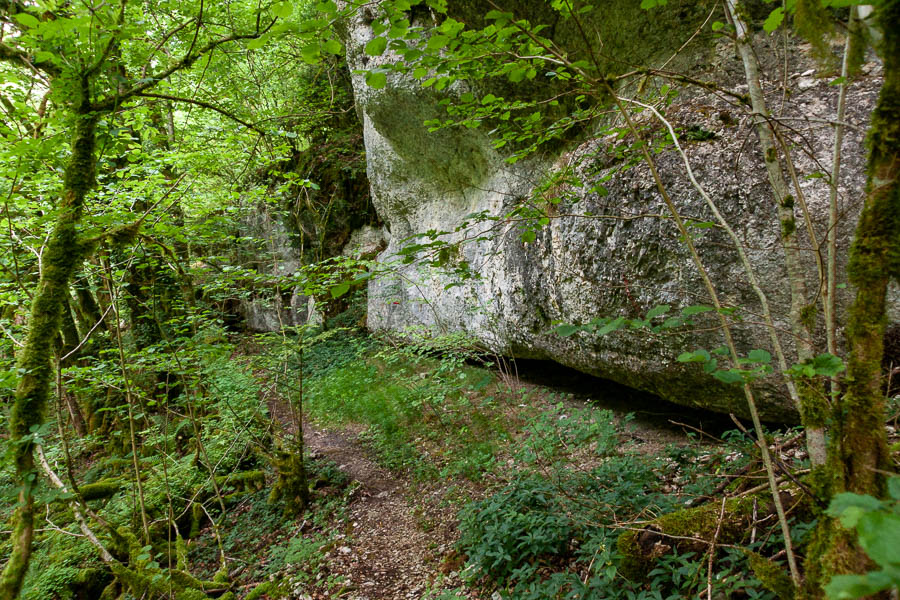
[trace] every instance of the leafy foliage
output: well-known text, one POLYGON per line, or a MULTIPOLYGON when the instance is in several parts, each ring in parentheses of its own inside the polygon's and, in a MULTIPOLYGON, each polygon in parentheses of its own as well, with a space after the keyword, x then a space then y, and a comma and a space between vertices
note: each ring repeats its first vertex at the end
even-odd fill
POLYGON ((861 546, 880 569, 861 575, 835 575, 825 588, 829 599, 847 599, 874 595, 884 590, 897 590, 900 586, 900 555, 897 551, 896 542, 900 535, 900 477, 893 477, 888 480, 890 500, 879 500, 871 496, 845 493, 835 496, 828 509, 828 514, 839 519, 843 526, 856 531, 861 546))

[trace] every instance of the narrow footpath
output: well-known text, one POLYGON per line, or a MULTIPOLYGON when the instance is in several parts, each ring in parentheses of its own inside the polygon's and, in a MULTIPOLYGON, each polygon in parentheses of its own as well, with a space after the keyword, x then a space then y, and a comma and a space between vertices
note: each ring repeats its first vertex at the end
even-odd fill
MULTIPOLYGON (((455 541, 455 509, 442 502, 448 490, 438 483, 427 486, 416 485, 381 467, 369 458, 369 452, 352 431, 340 432, 319 430, 307 425, 305 429, 305 442, 312 455, 329 458, 359 486, 353 494, 349 506, 349 524, 341 539, 327 554, 323 576, 332 575, 342 576, 346 583, 340 597, 349 600, 389 600, 416 599, 439 595, 441 590, 458 587, 462 583, 456 570, 460 565, 454 563, 453 545, 455 541)), ((335 596, 319 595, 311 598, 331 598, 335 596)))

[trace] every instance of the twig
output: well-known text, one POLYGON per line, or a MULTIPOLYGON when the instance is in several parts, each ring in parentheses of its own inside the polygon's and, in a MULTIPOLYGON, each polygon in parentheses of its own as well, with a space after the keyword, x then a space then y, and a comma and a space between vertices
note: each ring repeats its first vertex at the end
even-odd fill
MULTIPOLYGON (((114 562, 114 558, 102 544, 90 528, 87 523, 77 503, 73 500, 71 504, 74 516, 81 530, 91 543, 100 553, 102 560, 107 563, 114 562)), ((66 486, 51 468, 45 456, 43 449, 41 445, 36 445, 35 448, 40 463, 43 469, 55 487, 64 493, 68 493, 66 486)))
POLYGON ((752 545, 755 541, 757 533, 758 506, 758 499, 754 497, 753 502, 753 506, 752 519, 753 525, 751 533, 750 544, 752 545))
POLYGON ((725 497, 722 498, 720 513, 718 518, 717 525, 712 541, 710 545, 708 562, 707 585, 707 599, 712 600, 712 575, 715 553, 716 546, 724 517, 726 501, 725 497))

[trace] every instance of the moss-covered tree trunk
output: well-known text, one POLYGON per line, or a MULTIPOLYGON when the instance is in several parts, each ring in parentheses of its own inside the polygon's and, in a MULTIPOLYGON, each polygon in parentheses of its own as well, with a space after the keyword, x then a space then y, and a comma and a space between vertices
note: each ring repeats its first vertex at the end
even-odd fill
MULTIPOLYGON (((847 376, 835 419, 837 426, 831 441, 828 467, 832 494, 845 491, 882 497, 885 493, 885 474, 891 470, 884 423, 885 411, 881 366, 886 319, 887 288, 891 279, 900 279, 900 0, 888 0, 878 7, 878 18, 883 37, 884 82, 871 122, 869 136, 869 157, 865 200, 851 250, 848 272, 849 279, 856 288, 856 298, 850 310, 847 337, 850 353, 847 376)), ((821 597, 821 588, 834 574, 864 572, 872 566, 855 539, 855 533, 844 529, 834 519, 822 519, 807 555, 808 581, 811 595, 821 597)))
POLYGON ((884 425, 885 398, 882 390, 881 367, 886 319, 886 293, 890 279, 900 279, 900 0, 888 0, 878 10, 883 39, 884 81, 870 127, 868 176, 865 202, 851 250, 848 272, 850 281, 856 288, 856 299, 851 309, 847 333, 850 350, 847 381, 840 414, 843 486, 847 491, 881 495, 884 483, 883 470, 889 465, 884 425))
POLYGON ((53 379, 52 359, 68 292, 69 281, 85 255, 77 230, 86 196, 95 182, 95 133, 97 116, 85 110, 76 111, 75 135, 72 144, 72 154, 66 169, 56 221, 45 251, 41 276, 31 309, 26 340, 18 358, 17 365, 20 373, 9 423, 10 439, 13 444, 17 483, 21 486, 15 517, 12 553, 0 577, 0 600, 14 600, 20 592, 30 556, 34 531, 34 503, 33 490, 36 478, 33 429, 42 425, 53 379))
POLYGON ((77 276, 73 281, 72 286, 77 301, 73 304, 74 312, 77 318, 75 323, 79 326, 80 334, 83 338, 96 327, 106 331, 106 324, 103 319, 103 315, 97 301, 94 297, 88 278, 88 272, 84 271, 79 279, 77 276))

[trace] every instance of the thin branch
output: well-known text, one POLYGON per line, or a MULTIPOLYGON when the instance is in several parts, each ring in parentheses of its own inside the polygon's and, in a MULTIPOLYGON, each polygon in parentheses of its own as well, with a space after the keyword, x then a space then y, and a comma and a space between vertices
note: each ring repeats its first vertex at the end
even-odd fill
POLYGON ((212 110, 238 123, 263 135, 265 135, 264 131, 260 129, 255 125, 247 122, 226 110, 204 101, 195 99, 175 96, 164 94, 145 92, 140 92, 134 95, 140 97, 153 98, 186 103, 195 105, 212 110))
MULTIPOLYGON (((78 523, 81 530, 91 543, 100 553, 102 560, 106 563, 112 563, 116 560, 103 545, 89 527, 80 507, 76 501, 72 500, 71 505, 75 519, 78 523)), ((55 487, 64 493, 69 493, 65 485, 52 469, 47 460, 41 445, 36 445, 35 449, 41 465, 43 469, 55 487)))
POLYGON ((190 18, 166 33, 153 49, 145 60, 145 63, 141 71, 141 78, 145 77, 147 69, 150 67, 151 59, 165 44, 173 35, 187 26, 196 21, 196 18, 190 18))
POLYGON ((231 35, 220 38, 209 43, 192 55, 185 55, 182 59, 160 72, 143 79, 131 88, 92 106, 93 110, 99 112, 107 112, 124 101, 150 89, 176 72, 190 67, 199 59, 219 46, 230 42, 242 40, 257 39, 271 28, 276 21, 274 20, 262 30, 258 30, 251 34, 231 35))
POLYGON ((42 72, 53 77, 59 76, 60 72, 51 61, 43 60, 39 62, 34 62, 30 54, 1 42, 0 43, 0 60, 23 66, 36 72, 42 72))
POLYGON ((113 306, 109 305, 101 317, 93 326, 75 348, 74 348, 59 360, 64 361, 76 353, 90 338, 93 333, 98 327, 98 326, 104 322, 105 318, 113 306))

